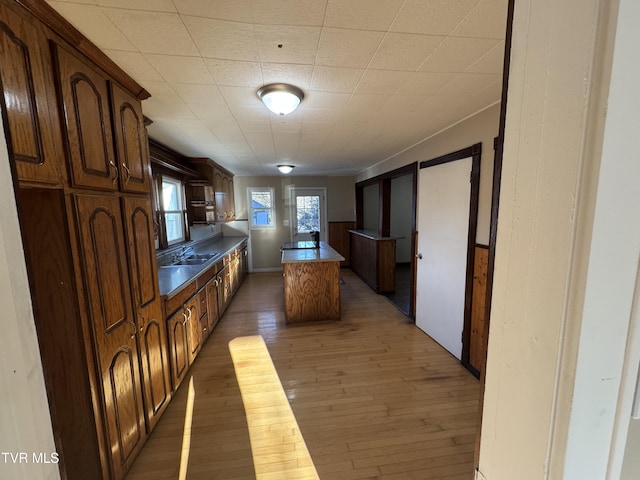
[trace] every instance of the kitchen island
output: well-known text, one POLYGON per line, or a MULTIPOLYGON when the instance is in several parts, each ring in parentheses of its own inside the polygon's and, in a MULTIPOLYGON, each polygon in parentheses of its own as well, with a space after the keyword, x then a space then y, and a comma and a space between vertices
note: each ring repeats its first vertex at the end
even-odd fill
POLYGON ((285 314, 287 324, 318 320, 334 320, 340 318, 340 277, 339 273, 340 263, 345 258, 324 242, 320 242, 320 248, 282 249, 282 259, 284 282, 284 292, 285 314))

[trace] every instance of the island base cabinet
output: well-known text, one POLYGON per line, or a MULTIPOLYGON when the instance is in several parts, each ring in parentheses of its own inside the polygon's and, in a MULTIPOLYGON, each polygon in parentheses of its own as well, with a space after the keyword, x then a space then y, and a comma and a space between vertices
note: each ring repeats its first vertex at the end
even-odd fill
POLYGON ((340 319, 339 262, 333 261, 331 262, 296 262, 283 264, 284 276, 285 315, 287 323, 293 323, 317 320, 333 320, 340 319))

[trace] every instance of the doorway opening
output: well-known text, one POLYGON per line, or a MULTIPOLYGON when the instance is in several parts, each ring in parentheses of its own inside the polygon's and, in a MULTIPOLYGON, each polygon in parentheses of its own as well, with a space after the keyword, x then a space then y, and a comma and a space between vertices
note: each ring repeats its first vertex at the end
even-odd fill
POLYGON ((391 238, 395 240, 395 257, 390 274, 394 275, 394 289, 383 293, 399 310, 412 319, 414 318, 415 300, 415 255, 415 230, 417 186, 417 162, 408 165, 356 184, 356 205, 357 229, 369 231, 381 238, 391 238))

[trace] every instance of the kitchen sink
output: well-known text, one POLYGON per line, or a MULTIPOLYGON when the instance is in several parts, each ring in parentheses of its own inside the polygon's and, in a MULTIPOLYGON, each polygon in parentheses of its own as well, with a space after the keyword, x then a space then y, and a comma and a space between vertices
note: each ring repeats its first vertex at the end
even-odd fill
POLYGON ((192 259, 197 260, 201 259, 206 260, 208 260, 220 254, 217 253, 213 254, 195 254, 188 257, 187 256, 187 260, 191 260, 192 259))
POLYGON ((210 260, 220 255, 219 253, 215 253, 211 254, 194 254, 176 261, 170 264, 161 266, 162 268, 185 266, 201 265, 206 263, 210 260))
POLYGON ((210 259, 200 258, 186 258, 175 263, 172 265, 200 265, 205 263, 210 259))

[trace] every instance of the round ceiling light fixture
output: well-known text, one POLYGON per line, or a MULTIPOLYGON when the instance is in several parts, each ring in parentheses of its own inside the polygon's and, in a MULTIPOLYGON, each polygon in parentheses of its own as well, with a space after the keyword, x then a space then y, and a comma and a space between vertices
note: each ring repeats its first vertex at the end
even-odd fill
POLYGON ((293 170, 294 166, 292 165, 278 165, 277 167, 280 172, 284 174, 288 174, 289 173, 293 170))
POLYGON ((280 83, 276 83, 262 86, 257 92, 258 97, 262 100, 269 110, 278 115, 285 115, 294 111, 298 106, 304 97, 302 90, 297 87, 288 84, 280 83))

